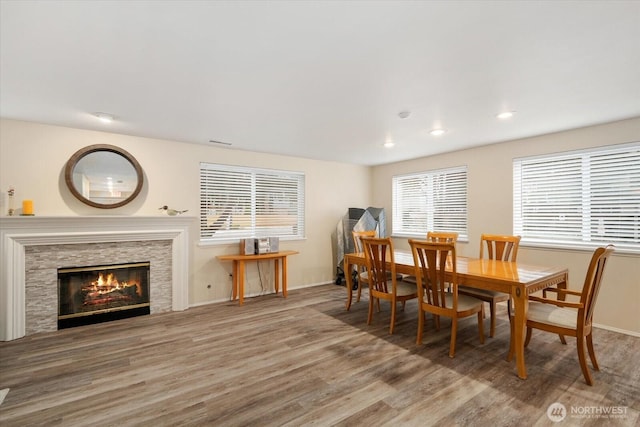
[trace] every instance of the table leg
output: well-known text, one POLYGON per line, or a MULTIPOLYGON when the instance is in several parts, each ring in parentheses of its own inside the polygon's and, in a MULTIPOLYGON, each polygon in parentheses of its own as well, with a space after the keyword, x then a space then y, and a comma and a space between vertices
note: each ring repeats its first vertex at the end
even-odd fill
MULTIPOLYGON (((276 296, 279 291, 279 282, 280 278, 279 265, 279 260, 278 258, 274 258, 274 284, 275 292, 276 296)), ((284 292, 284 287, 283 289, 283 294, 284 292)))
POLYGON ((513 333, 514 346, 518 375, 522 380, 527 378, 526 368, 524 354, 524 345, 526 322, 528 306, 528 296, 523 288, 517 287, 513 295, 515 310, 513 333))
POLYGON ((345 278, 347 294, 346 311, 350 310, 350 308, 352 301, 352 277, 350 273, 351 271, 351 263, 349 262, 349 258, 345 255, 343 264, 344 270, 343 268, 345 278))
POLYGON ((245 264, 243 260, 239 260, 238 263, 238 285, 239 301, 239 305, 243 305, 244 299, 244 294, 245 268, 245 264))
POLYGON ((281 258, 282 266, 282 283, 283 297, 287 298, 287 258, 288 257, 284 256, 281 258))
POLYGON ((233 263, 232 284, 232 301, 235 301, 238 296, 238 261, 234 260, 233 263))

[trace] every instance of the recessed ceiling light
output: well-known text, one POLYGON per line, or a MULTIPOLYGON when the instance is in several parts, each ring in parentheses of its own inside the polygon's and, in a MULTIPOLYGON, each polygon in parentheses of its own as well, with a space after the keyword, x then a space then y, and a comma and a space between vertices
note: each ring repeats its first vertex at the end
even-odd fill
POLYGON ((404 119, 409 117, 411 113, 410 111, 402 111, 397 115, 401 118, 404 119))
POLYGON ((389 140, 384 143, 384 147, 389 148, 393 147, 396 144, 393 141, 389 140))
POLYGON ((443 129, 434 129, 430 131, 430 134, 433 136, 439 136, 443 135, 446 131, 443 129))
POLYGON ((514 111, 505 111, 507 112, 503 112, 496 115, 497 118, 501 120, 504 120, 512 118, 516 112, 514 111))
POLYGON ((112 115, 107 113, 102 113, 98 112, 93 114, 94 116, 104 123, 110 123, 114 121, 115 119, 116 118, 112 115))

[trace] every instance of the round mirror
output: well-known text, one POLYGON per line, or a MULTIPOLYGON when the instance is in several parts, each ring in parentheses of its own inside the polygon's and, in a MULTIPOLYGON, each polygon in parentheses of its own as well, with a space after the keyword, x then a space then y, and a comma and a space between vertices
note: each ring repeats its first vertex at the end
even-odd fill
POLYGON ((77 151, 67 162, 65 170, 65 181, 72 194, 82 202, 93 207, 107 209, 120 207, 132 201, 142 189, 143 181, 142 169, 134 157, 124 150, 110 145, 92 145, 77 151))

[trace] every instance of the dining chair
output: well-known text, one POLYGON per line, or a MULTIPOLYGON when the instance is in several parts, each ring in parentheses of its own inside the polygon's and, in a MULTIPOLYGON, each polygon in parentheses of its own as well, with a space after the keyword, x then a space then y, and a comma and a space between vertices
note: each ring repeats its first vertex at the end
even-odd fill
POLYGON ((369 289, 369 308, 367 325, 372 323, 374 303, 378 302, 378 310, 380 310, 379 301, 384 300, 390 301, 391 307, 391 316, 389 333, 393 334, 395 324, 397 303, 401 302, 404 308, 406 301, 417 297, 416 287, 397 278, 396 267, 394 260, 393 244, 391 238, 361 238, 363 244, 367 268, 369 289))
MULTIPOLYGON (((517 236, 504 235, 482 234, 480 242, 480 259, 484 258, 486 247, 486 254, 488 259, 516 262, 519 245, 521 237, 517 236)), ((507 301, 510 305, 510 295, 505 293, 491 290, 480 289, 464 286, 460 286, 459 293, 480 299, 489 303, 490 307, 490 329, 489 336, 494 338, 496 323, 496 309, 497 303, 507 301)))
MULTIPOLYGON (((599 292, 605 267, 609 257, 615 248, 612 244, 605 247, 599 247, 593 252, 581 291, 558 288, 547 288, 548 292, 557 294, 556 299, 533 296, 530 296, 526 322, 527 331, 524 346, 528 345, 531 339, 532 329, 537 329, 558 334, 562 344, 567 345, 564 336, 576 337, 579 362, 585 380, 588 385, 593 386, 593 380, 587 365, 584 348, 586 345, 593 368, 598 372, 599 368, 594 351, 592 332, 592 320, 596 302, 599 292), (566 301, 567 297, 579 298, 578 302, 566 301)), ((514 342, 512 337, 510 345, 508 360, 512 359, 514 352, 514 342)))
MULTIPOLYGON (((359 302, 361 297, 361 292, 364 284, 368 287, 368 274, 365 266, 360 265, 356 265, 356 269, 357 285, 358 288, 357 293, 356 302, 359 302)), ((364 237, 376 237, 376 230, 367 230, 365 231, 352 231, 353 238, 355 251, 356 253, 360 253, 364 252, 364 250, 361 238, 364 237)))
POLYGON ((484 344, 483 317, 483 301, 470 296, 464 295, 458 292, 456 265, 456 254, 455 243, 443 243, 410 239, 409 243, 413 254, 415 273, 417 279, 416 290, 418 294, 418 327, 416 344, 421 345, 426 314, 431 312, 434 317, 437 329, 439 329, 439 316, 451 317, 451 333, 449 357, 454 358, 458 323, 459 319, 477 314, 478 327, 480 342, 484 344), (446 276, 447 267, 450 271, 450 276, 446 276))
MULTIPOLYGON (((444 232, 428 231, 426 239, 429 241, 437 242, 456 243, 457 239, 459 235, 457 232, 444 232)), ((416 277, 412 275, 408 275, 403 278, 404 281, 414 284, 416 284, 416 277)))
MULTIPOLYGON (((352 231, 354 243, 355 253, 363 253, 364 251, 363 245, 361 239, 363 237, 377 237, 377 230, 367 230, 365 231, 352 231)), ((359 302, 361 297, 361 292, 364 286, 361 286, 361 283, 368 286, 368 274, 365 266, 357 265, 356 268, 357 286, 358 288, 356 302, 359 302)), ((397 280, 401 280, 404 276, 400 273, 396 273, 397 280)), ((388 271, 389 279, 391 273, 388 271)), ((379 308, 379 301, 378 306, 379 308)))

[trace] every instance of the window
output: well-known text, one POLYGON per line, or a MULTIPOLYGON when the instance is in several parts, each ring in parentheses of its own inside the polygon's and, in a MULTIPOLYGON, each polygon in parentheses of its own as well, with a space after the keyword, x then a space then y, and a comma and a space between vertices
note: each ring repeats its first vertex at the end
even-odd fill
POLYGON ((522 242, 537 245, 573 248, 578 247, 590 248, 608 243, 614 243, 618 250, 640 251, 640 142, 609 147, 537 157, 514 159, 514 233, 522 236, 522 242))
POLYGON ((393 211, 392 232, 393 236, 418 237, 425 238, 427 231, 445 231, 458 232, 460 240, 468 240, 467 221, 467 168, 465 166, 455 168, 411 174, 393 177, 392 186, 393 211))
POLYGON ((244 238, 277 236, 283 239, 304 238, 304 199, 305 177, 303 173, 231 166, 216 164, 200 163, 200 237, 202 241, 238 240, 244 238))

